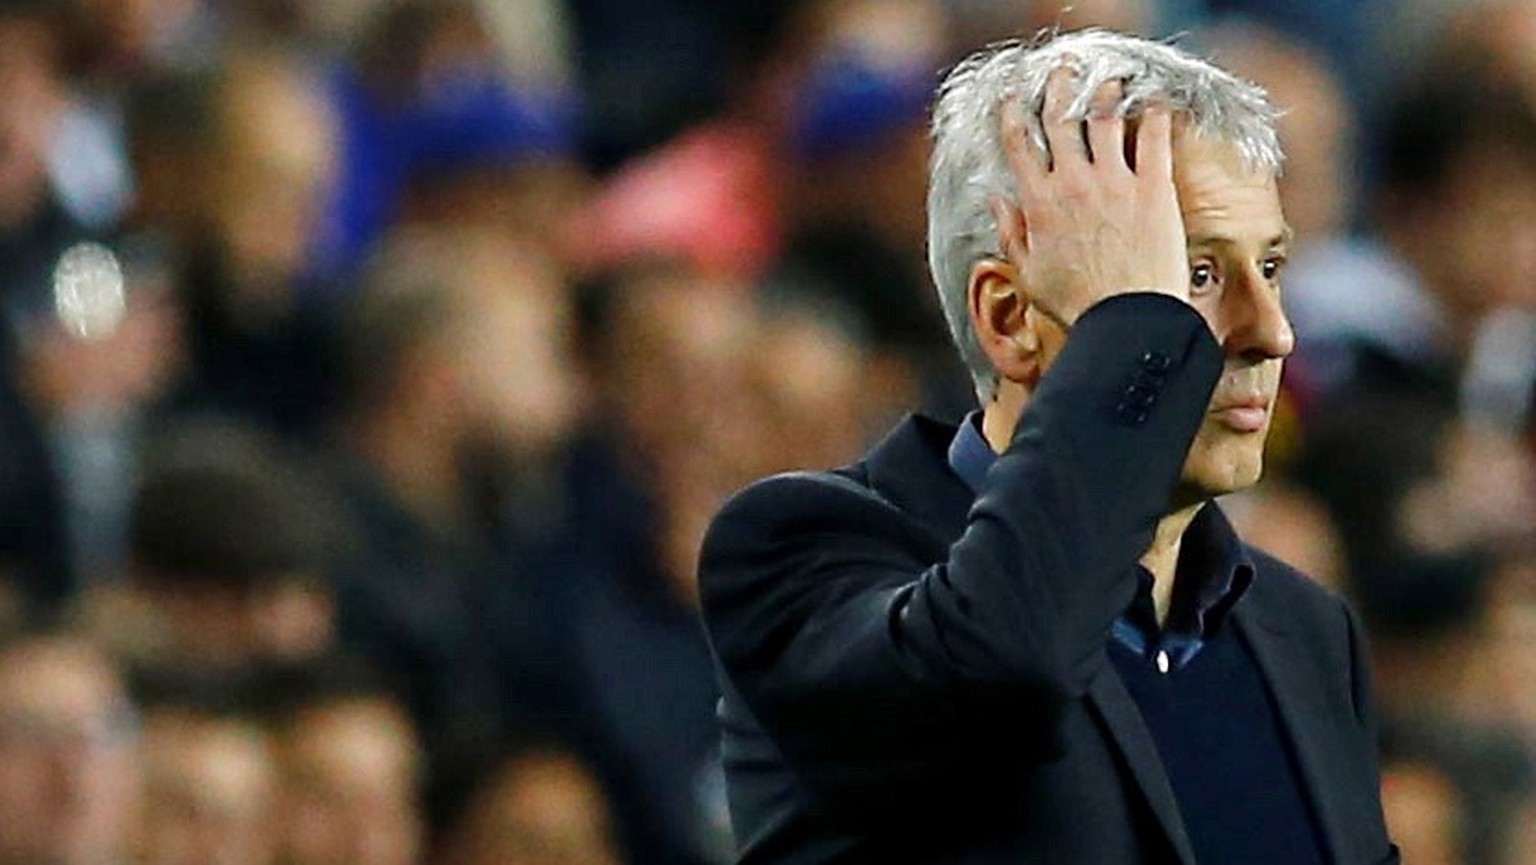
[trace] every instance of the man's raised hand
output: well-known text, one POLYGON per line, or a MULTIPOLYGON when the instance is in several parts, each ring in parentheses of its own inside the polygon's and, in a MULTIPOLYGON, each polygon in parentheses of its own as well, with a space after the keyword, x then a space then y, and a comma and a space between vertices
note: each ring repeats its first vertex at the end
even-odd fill
POLYGON ((1119 110, 1124 90, 1120 80, 1106 82, 1094 92, 1086 122, 1068 120, 1068 109, 1080 90, 1075 72, 1064 64, 1053 71, 1048 79, 1040 123, 1049 152, 1042 152, 1031 135, 1025 107, 1013 98, 1002 105, 1001 138, 1017 182, 1018 207, 997 197, 991 202, 1004 254, 1020 269, 1032 304, 1067 328, 1096 302, 1120 293, 1154 291, 1189 300, 1189 280, 1185 233, 1173 181, 1173 122, 1168 108, 1150 105, 1142 114, 1133 142, 1126 141, 1126 121, 1119 110))

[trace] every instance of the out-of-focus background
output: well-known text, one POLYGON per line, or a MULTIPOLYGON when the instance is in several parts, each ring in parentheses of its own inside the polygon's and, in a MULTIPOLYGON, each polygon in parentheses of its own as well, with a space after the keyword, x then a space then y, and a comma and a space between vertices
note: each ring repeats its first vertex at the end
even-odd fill
POLYGON ((940 69, 982 43, 1051 26, 1105 25, 1179 40, 1265 85, 1284 109, 1285 205, 1298 237, 1285 288, 1299 331, 1263 485, 1226 503, 1246 536, 1350 595, 1369 621, 1384 728, 1384 793, 1393 831, 1413 865, 1528 865, 1536 860, 1536 435, 1536 1, 1330 0, 1013 0, 0 0, 0 865, 640 865, 729 861, 708 652, 695 617, 693 573, 701 532, 725 494, 766 472, 847 462, 912 407, 956 419, 972 405, 924 270, 925 111, 940 69))

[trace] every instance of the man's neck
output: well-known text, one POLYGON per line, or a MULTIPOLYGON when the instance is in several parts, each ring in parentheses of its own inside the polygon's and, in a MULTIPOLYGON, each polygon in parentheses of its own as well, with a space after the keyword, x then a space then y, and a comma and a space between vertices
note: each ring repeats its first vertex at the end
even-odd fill
MULTIPOLYGON (((1139 561, 1153 575, 1153 600, 1159 626, 1165 623, 1170 611, 1183 535, 1204 504, 1203 500, 1178 507, 1160 520, 1151 545, 1139 561)), ((1025 399, 1018 390, 1004 389, 994 399, 984 404, 981 431, 994 452, 1002 453, 1011 442, 1025 399)))
POLYGON ((1165 624, 1170 611, 1183 537, 1190 524, 1203 506, 1202 502, 1175 511, 1163 517, 1158 523, 1152 544, 1139 560, 1141 565, 1152 575, 1154 581, 1152 592, 1157 621, 1160 627, 1165 624))

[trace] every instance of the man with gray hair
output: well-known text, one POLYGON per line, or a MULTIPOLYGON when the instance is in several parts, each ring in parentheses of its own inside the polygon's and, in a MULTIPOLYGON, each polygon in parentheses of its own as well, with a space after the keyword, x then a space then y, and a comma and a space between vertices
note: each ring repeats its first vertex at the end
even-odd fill
POLYGON ((1270 106, 1261 90, 1170 46, 1099 30, 984 49, 947 75, 935 111, 929 209, 932 276, 983 406, 956 429, 920 417, 905 421, 859 463, 832 472, 783 475, 752 485, 725 505, 706 537, 699 570, 704 617, 721 670, 723 751, 742 863, 844 862, 1255 865, 1390 863, 1399 860, 1383 825, 1367 658, 1357 619, 1341 599, 1238 539, 1212 499, 1257 482, 1282 366, 1295 341, 1278 296, 1288 237, 1274 182, 1282 164, 1270 106))

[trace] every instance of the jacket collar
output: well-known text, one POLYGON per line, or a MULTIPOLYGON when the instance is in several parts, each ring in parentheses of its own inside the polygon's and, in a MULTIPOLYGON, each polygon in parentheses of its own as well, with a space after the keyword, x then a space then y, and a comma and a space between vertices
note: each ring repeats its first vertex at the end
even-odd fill
POLYGON ((935 532, 947 547, 962 534, 975 495, 950 467, 946 458, 947 450, 956 433, 956 426, 919 415, 910 415, 870 451, 863 463, 870 487, 879 495, 935 532))

